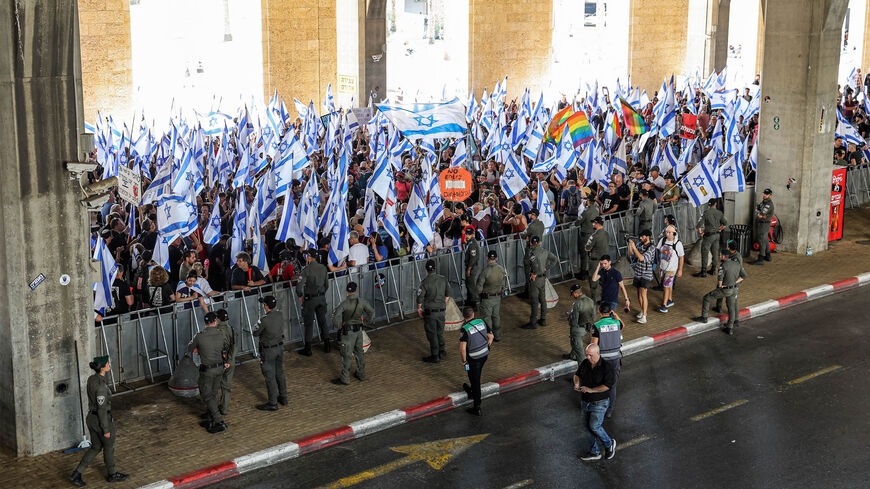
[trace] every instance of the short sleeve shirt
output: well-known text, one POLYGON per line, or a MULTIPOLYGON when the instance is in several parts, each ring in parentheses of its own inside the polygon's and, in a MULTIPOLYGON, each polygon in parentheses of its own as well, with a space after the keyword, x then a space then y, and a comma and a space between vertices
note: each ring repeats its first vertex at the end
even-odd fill
POLYGON ((601 288, 601 302, 618 302, 619 284, 622 282, 623 278, 620 272, 612 267, 608 270, 599 270, 599 284, 601 288))

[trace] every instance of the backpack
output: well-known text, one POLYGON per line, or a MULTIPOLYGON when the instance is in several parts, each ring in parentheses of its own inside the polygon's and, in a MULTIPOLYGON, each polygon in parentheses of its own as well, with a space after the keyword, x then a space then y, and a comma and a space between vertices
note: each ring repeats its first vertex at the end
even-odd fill
POLYGON ((569 190, 568 195, 566 199, 566 203, 565 208, 561 211, 567 215, 576 217, 577 216, 580 203, 579 191, 574 187, 571 187, 573 191, 569 190))

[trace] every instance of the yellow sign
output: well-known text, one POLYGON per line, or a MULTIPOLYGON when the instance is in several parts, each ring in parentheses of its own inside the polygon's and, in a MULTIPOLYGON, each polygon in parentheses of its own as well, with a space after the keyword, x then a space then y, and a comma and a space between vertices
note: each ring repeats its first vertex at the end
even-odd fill
POLYGON ((343 75, 339 74, 337 77, 337 89, 339 93, 352 94, 357 94, 357 77, 352 75, 343 75))
POLYGON ((405 466, 418 462, 424 461, 433 469, 440 470, 454 457, 462 453, 472 446, 486 438, 488 434, 446 439, 437 441, 390 448, 395 452, 407 455, 395 461, 338 480, 331 484, 324 486, 319 489, 337 489, 346 488, 383 475, 405 466))

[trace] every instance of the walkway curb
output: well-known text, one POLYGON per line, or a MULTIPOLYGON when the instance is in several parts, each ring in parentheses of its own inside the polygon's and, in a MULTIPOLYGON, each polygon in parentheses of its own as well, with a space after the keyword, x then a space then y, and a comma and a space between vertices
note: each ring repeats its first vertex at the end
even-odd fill
MULTIPOLYGON (((236 458, 232 460, 143 486, 139 489, 194 489, 320 450, 333 445, 359 438, 405 423, 454 409, 470 402, 465 392, 456 392, 423 403, 387 412, 340 427, 236 458)), ((870 272, 839 281, 810 288, 793 294, 759 303, 739 310, 739 320, 745 320, 758 317, 796 305, 870 284, 870 272)), ((573 372, 577 366, 577 361, 563 360, 534 370, 481 385, 482 396, 486 398, 518 389, 573 372)), ((677 341, 716 329, 727 320, 727 313, 704 322, 693 322, 654 335, 639 337, 623 344, 623 355, 629 355, 677 341)))

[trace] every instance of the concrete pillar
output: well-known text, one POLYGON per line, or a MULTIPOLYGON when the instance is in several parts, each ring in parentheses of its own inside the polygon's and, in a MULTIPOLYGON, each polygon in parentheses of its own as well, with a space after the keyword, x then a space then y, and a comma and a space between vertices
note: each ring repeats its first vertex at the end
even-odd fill
POLYGON ((684 72, 687 39, 686 26, 689 9, 689 0, 631 0, 629 26, 628 68, 632 85, 645 89, 651 100, 654 92, 658 90, 665 79, 684 72))
POLYGON ((132 112, 133 83, 132 72, 132 46, 130 26, 130 0, 80 0, 78 8, 80 22, 84 116, 90 122, 94 123, 98 109, 104 114, 128 114, 132 112))
POLYGON ((848 0, 766 0, 765 14, 764 61, 762 73, 762 99, 771 98, 761 104, 757 188, 772 188, 777 216, 783 225, 784 241, 781 247, 787 251, 803 253, 808 246, 818 251, 827 249, 828 222, 830 203, 832 142, 836 119, 836 94, 841 31, 848 0), (787 189, 789 178, 796 181, 787 189))
POLYGON ((863 43, 862 58, 862 63, 861 65, 862 73, 868 73, 870 69, 870 0, 866 0, 863 43))
POLYGON ((728 43, 730 8, 730 0, 707 0, 707 14, 705 44, 705 58, 703 76, 706 76, 713 71, 719 72, 724 69, 727 63, 728 51, 728 43))
POLYGON ((79 202, 81 191, 62 163, 79 159, 79 135, 83 130, 81 66, 77 2, 73 0, 28 0, 15 2, 0 2, 0 128, 0 159, 3 163, 3 176, 0 180, 0 273, 5 278, 0 284, 0 444, 20 455, 34 455, 69 447, 81 441, 81 425, 74 342, 83 361, 82 380, 87 379, 87 362, 94 353, 92 278, 89 263, 89 240, 86 214, 79 202), (46 279, 33 290, 27 285, 42 273, 46 279), (64 273, 72 279, 65 287, 58 281, 64 273))
POLYGON ((387 65, 386 42, 386 0, 359 0, 360 23, 359 32, 359 94, 357 98, 359 107, 367 106, 370 91, 374 93, 377 102, 386 97, 386 81, 387 65))
POLYGON ((320 113, 327 83, 336 84, 337 49, 336 44, 336 0, 261 0, 263 33, 264 93, 266 101, 276 89, 289 105, 293 96, 306 104, 312 99, 320 113))
POLYGON ((505 2, 501 0, 470 0, 469 11, 469 87, 478 98, 485 88, 491 92, 495 83, 508 76, 508 100, 521 95, 524 88, 529 87, 533 94, 546 87, 551 60, 553 0, 529 0, 505 2))
POLYGON ((764 2, 763 0, 759 0, 758 34, 757 50, 756 57, 756 74, 760 74, 763 65, 764 53, 764 19, 765 15, 764 2))

